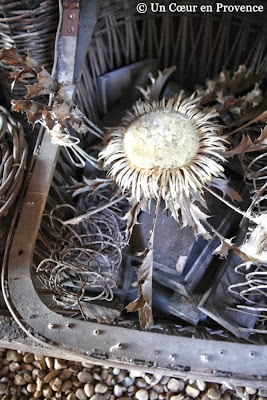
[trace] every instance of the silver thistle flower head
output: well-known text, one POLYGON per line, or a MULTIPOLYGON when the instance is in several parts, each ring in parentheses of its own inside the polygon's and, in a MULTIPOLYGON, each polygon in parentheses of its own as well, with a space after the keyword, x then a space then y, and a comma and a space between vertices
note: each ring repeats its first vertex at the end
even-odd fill
POLYGON ((225 150, 224 139, 219 135, 220 127, 214 120, 216 114, 213 110, 205 114, 197 105, 198 99, 193 96, 185 98, 180 94, 167 100, 155 101, 151 103, 138 101, 134 106, 132 112, 128 111, 122 121, 120 126, 110 130, 107 134, 107 144, 100 154, 104 167, 116 182, 123 192, 130 190, 133 198, 139 201, 143 198, 147 200, 160 197, 167 201, 171 200, 180 203, 185 196, 192 201, 198 200, 204 186, 225 170, 221 164, 225 160, 222 154, 225 150))

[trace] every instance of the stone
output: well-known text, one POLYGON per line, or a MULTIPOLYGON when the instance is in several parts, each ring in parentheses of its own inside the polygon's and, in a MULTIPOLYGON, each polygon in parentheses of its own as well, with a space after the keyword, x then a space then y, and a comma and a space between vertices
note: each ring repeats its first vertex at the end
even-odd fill
POLYGON ((258 395, 262 397, 267 397, 267 390, 266 389, 262 389, 262 388, 258 390, 258 395))
POLYGON ((84 391, 86 395, 90 398, 91 397, 95 394, 94 385, 90 383, 86 383, 84 386, 84 391))
POLYGON ((119 385, 115 385, 113 391, 114 394, 117 398, 122 396, 123 394, 123 387, 119 385))
POLYGON ((256 394, 257 390, 257 389, 249 387, 246 387, 245 389, 248 394, 251 395, 252 395, 256 394))
POLYGON ((7 394, 8 386, 4 383, 0 383, 0 395, 7 394))
POLYGON ((64 393, 71 389, 72 387, 72 382, 69 380, 65 380, 67 381, 64 381, 61 387, 61 391, 64 393))
POLYGON ((197 387, 190 385, 186 386, 186 390, 185 388, 186 393, 189 397, 196 398, 199 396, 200 392, 200 391, 197 387))
POLYGON ((76 400, 76 395, 72 392, 68 394, 66 398, 66 400, 76 400))
POLYGON ((56 358, 54 361, 54 369, 57 370, 65 369, 67 366, 64 360, 56 358))
POLYGON ((137 378, 135 381, 135 385, 139 388, 144 388, 148 385, 147 384, 143 378, 137 378))
MULTIPOLYGON (((170 377, 168 376, 162 376, 160 382, 163 386, 164 385, 168 384, 168 383, 170 379, 170 377)), ((171 378, 174 379, 176 378, 171 378)))
POLYGON ((36 390, 36 384, 32 383, 29 383, 26 388, 28 393, 34 393, 36 390))
POLYGON ((201 380, 197 380, 196 382, 198 387, 200 391, 205 391, 206 387, 206 383, 205 382, 201 380))
POLYGON ((87 395, 85 393, 83 389, 79 388, 78 388, 75 393, 76 396, 78 400, 87 400, 87 395))
MULTIPOLYGON (((209 388, 207 392, 207 394, 209 398, 209 399, 214 400, 219 400, 221 396, 221 394, 219 390, 214 388, 209 388)), ((243 393, 243 388, 242 391, 243 393)))
POLYGON ((47 374, 45 375, 43 379, 44 383, 48 383, 53 379, 59 374, 59 370, 53 370, 51 371, 47 374))
POLYGON ((95 393, 98 393, 103 394, 107 392, 108 388, 108 386, 104 383, 97 383, 95 386, 95 393))
POLYGON ((62 384, 62 379, 58 377, 57 377, 53 379, 49 382, 49 383, 53 391, 58 392, 56 391, 60 391, 62 384))
POLYGON ((17 352, 18 351, 12 350, 8 350, 6 354, 6 359, 8 362, 13 361, 19 362, 22 361, 22 355, 17 352))
POLYGON ((54 364, 53 359, 52 357, 45 357, 45 362, 47 366, 48 369, 53 369, 54 364))
POLYGON ((17 362, 16 361, 12 361, 9 365, 8 367, 11 372, 15 372, 20 370, 21 369, 21 365, 17 362))
POLYGON ((43 396, 47 398, 51 398, 53 394, 52 388, 47 384, 43 386, 42 392, 43 396))
POLYGON ((123 383, 122 381, 123 386, 127 388, 131 386, 134 382, 129 376, 126 376, 123 381, 123 383))
POLYGON ((38 377, 37 376, 36 383, 36 391, 42 391, 42 389, 44 382, 42 378, 38 377))
MULTIPOLYGON (((174 393, 175 393, 179 392, 180 384, 179 380, 175 378, 172 378, 168 381, 167 386, 168 390, 174 393)), ((161 382, 162 384, 162 381, 161 382)))
POLYGON ((24 377, 18 374, 16 374, 14 378, 14 384, 19 386, 24 385, 27 383, 26 380, 23 378, 24 377))
POLYGON ((108 392, 104 394, 97 393, 93 395, 90 399, 91 400, 109 400, 110 398, 110 393, 108 392))
POLYGON ((24 363, 27 363, 28 364, 33 362, 34 360, 34 355, 30 353, 26 353, 23 358, 24 363))
POLYGON ((120 369, 118 368, 114 368, 113 371, 113 375, 119 375, 120 371, 120 369))
POLYGON ((138 390, 135 394, 136 399, 139 400, 148 400, 149 398, 149 394, 147 390, 145 389, 142 389, 138 390))
POLYGON ((183 400, 184 399, 184 395, 180 394, 176 395, 174 395, 170 397, 170 400, 183 400))
POLYGON ((157 400, 158 398, 158 393, 152 389, 150 390, 149 391, 149 400, 157 400))
POLYGON ((91 382, 93 381, 93 377, 91 373, 85 370, 78 372, 77 379, 80 381, 78 382, 84 383, 91 382))

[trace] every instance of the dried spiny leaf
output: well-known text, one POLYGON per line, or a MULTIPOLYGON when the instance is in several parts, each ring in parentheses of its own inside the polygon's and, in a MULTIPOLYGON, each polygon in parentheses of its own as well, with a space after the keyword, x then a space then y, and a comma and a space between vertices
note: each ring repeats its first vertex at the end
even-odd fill
POLYGON ((138 87, 145 99, 150 102, 151 101, 155 101, 159 100, 160 96, 160 94, 167 80, 172 73, 177 69, 176 68, 175 66, 168 68, 166 68, 163 72, 159 71, 158 73, 158 77, 154 78, 152 74, 149 74, 150 79, 152 84, 148 85, 148 86, 146 90, 142 88, 138 87))
POLYGON ((139 202, 133 199, 131 209, 127 212, 123 218, 123 220, 127 220, 126 231, 126 243, 128 243, 131 237, 132 233, 134 227, 137 222, 137 218, 140 211, 146 211, 149 206, 147 201, 144 198, 139 202))
POLYGON ((211 186, 216 188, 222 191, 224 195, 228 195, 232 200, 238 201, 242 201, 242 198, 235 190, 228 186, 228 182, 226 178, 218 178, 214 177, 211 182, 211 186))
POLYGON ((152 305, 152 283, 153 261, 153 237, 149 240, 149 245, 143 254, 144 258, 142 265, 138 269, 137 275, 139 290, 139 294, 138 298, 127 306, 127 311, 133 312, 138 310, 141 328, 146 329, 153 324, 152 305))
POLYGON ((12 86, 12 89, 16 83, 22 78, 29 77, 35 77, 36 73, 39 69, 37 62, 32 58, 28 56, 24 57, 20 55, 15 47, 8 48, 10 49, 2 48, 0 55, 0 60, 5 60, 6 64, 11 66, 20 70, 19 72, 12 72, 11 75, 14 79, 12 86))
POLYGON ((243 154, 249 152, 259 151, 267 147, 267 127, 266 125, 262 131, 261 130, 261 134, 253 143, 249 136, 243 135, 241 141, 238 146, 231 150, 225 152, 224 155, 227 157, 232 157, 235 155, 239 154, 243 154))

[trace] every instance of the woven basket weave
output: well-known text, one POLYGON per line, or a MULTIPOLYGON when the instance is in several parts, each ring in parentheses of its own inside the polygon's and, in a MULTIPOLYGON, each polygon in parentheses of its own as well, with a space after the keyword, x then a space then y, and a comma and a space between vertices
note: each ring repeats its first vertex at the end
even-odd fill
POLYGON ((4 107, 0 106, 1 125, 0 144, 1 153, 0 154, 0 256, 5 247, 5 242, 8 231, 13 210, 16 205, 16 200, 22 184, 27 159, 28 147, 24 136, 24 132, 21 123, 16 121, 4 107))
MULTIPOLYGON (((17 47, 18 51, 24 53, 26 49, 40 64, 45 66, 49 71, 52 67, 54 54, 54 49, 55 35, 58 23, 58 3, 56 0, 48 1, 24 0, 11 2, 7 0, 2 0, 0 7, 0 47, 8 48, 13 46, 17 47)), ((14 98, 18 99, 25 94, 25 87, 22 82, 16 85, 11 95, 10 88, 12 80, 8 73, 12 70, 1 61, 0 66, 1 91, 3 96, 2 103, 9 107, 10 105, 10 100, 14 98)))

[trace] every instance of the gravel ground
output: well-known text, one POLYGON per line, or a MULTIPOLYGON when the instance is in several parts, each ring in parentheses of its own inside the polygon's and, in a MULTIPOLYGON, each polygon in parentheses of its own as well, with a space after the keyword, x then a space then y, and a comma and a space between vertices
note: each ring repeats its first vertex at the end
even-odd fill
POLYGON ((216 400, 228 400, 241 398, 245 400, 266 400, 267 391, 245 388, 230 389, 224 384, 219 384, 190 380, 183 380, 160 375, 145 374, 137 371, 128 371, 116 368, 102 367, 86 363, 81 363, 54 358, 35 355, 28 353, 0 348, 0 399, 20 400, 33 399, 100 400, 126 400, 130 399, 143 400, 189 400, 193 399, 216 400))

